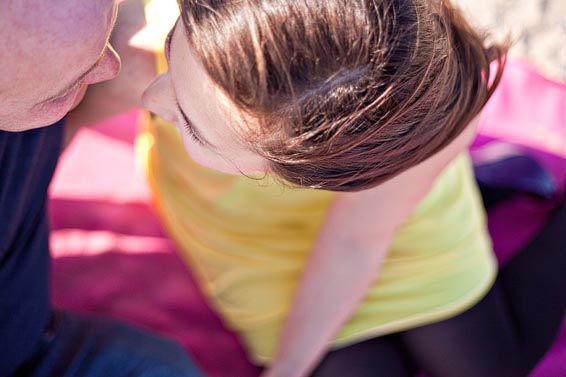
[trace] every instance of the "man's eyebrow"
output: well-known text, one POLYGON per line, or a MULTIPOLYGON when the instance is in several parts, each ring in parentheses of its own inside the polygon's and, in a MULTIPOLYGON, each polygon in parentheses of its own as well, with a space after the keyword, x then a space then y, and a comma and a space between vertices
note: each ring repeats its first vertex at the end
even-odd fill
POLYGON ((186 127, 188 128, 188 132, 190 132, 200 141, 207 146, 212 149, 216 149, 214 145, 207 140, 198 129, 185 113, 182 109, 178 101, 176 99, 176 103, 178 110, 183 118, 186 127))

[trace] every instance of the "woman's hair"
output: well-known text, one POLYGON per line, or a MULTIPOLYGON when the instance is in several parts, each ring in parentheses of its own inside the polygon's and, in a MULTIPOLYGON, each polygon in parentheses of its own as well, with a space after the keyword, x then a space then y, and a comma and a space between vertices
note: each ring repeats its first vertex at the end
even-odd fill
POLYGON ((260 131, 246 135, 246 144, 267 159, 272 172, 294 185, 337 191, 356 191, 378 185, 424 160, 449 144, 481 110, 499 82, 504 66, 505 45, 486 47, 484 38, 471 28, 459 11, 444 0, 179 0, 188 41, 208 74, 239 110, 258 122, 260 131), (498 63, 494 78, 490 76, 490 64, 495 59, 498 63))

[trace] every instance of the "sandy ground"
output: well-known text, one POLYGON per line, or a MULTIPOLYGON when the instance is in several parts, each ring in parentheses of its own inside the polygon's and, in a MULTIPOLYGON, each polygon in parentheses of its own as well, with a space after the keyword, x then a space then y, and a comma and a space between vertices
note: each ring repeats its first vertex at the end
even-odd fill
POLYGON ((509 35, 515 43, 511 50, 510 56, 523 58, 530 62, 543 74, 554 79, 566 82, 566 0, 451 0, 456 4, 460 6, 468 15, 473 24, 490 31, 496 39, 509 35))

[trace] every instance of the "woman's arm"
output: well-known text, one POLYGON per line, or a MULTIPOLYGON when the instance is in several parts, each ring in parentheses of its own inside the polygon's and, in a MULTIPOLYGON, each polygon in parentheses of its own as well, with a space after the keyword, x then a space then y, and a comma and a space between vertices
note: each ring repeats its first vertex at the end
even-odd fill
POLYGON ((339 194, 330 209, 308 261, 292 307, 284 327, 275 359, 264 375, 271 377, 279 376, 286 377, 305 376, 311 372, 326 352, 329 343, 339 329, 353 313, 378 275, 380 266, 386 255, 397 228, 410 214, 430 189, 436 178, 448 163, 467 147, 475 134, 475 120, 454 142, 431 158, 391 180, 375 188, 357 193, 339 194))

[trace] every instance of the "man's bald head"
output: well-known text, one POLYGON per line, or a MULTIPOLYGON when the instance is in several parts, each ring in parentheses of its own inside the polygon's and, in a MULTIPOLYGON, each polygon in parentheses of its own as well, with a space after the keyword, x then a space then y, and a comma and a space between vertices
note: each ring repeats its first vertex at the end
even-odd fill
POLYGON ((118 72, 120 65, 118 57, 109 45, 108 40, 116 16, 116 0, 2 0, 0 4, 0 47, 2 54, 0 61, 0 130, 19 131, 49 125, 59 120, 80 101, 88 85, 113 78, 118 72))

